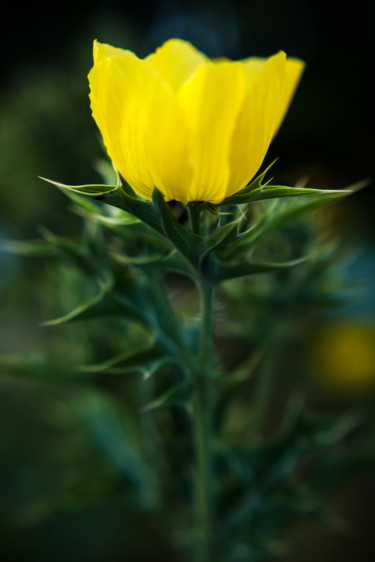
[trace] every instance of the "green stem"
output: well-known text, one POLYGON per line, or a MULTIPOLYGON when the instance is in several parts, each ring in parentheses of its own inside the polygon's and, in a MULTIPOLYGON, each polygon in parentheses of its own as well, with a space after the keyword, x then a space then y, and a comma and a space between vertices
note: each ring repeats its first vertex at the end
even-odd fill
POLYGON ((189 219, 191 227, 192 230, 195 234, 200 235, 200 218, 201 208, 199 204, 192 202, 193 203, 189 203, 187 207, 189 219))
POLYGON ((199 285, 202 305, 202 318, 199 349, 197 365, 193 374, 194 380, 194 437, 196 472, 195 487, 195 514, 196 530, 198 534, 194 562, 210 562, 214 561, 213 542, 214 507, 213 457, 212 450, 213 426, 213 379, 212 375, 213 361, 213 318, 214 288, 205 281, 201 281, 199 285))

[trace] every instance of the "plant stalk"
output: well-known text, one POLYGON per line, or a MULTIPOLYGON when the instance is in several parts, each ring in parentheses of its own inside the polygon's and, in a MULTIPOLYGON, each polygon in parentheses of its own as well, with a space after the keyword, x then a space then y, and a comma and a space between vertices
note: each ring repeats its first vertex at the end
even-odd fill
POLYGON ((202 313, 200 337, 196 368, 193 374, 194 382, 194 397, 193 401, 194 415, 193 420, 194 428, 195 468, 196 472, 195 481, 195 519, 197 538, 195 551, 194 562, 214 562, 214 496, 215 490, 212 446, 213 436, 213 344, 213 321, 214 287, 205 280, 199 283, 201 295, 202 313))
POLYGON ((190 203, 187 207, 190 224, 192 231, 199 236, 200 234, 200 220, 201 208, 199 204, 192 202, 194 203, 190 203))

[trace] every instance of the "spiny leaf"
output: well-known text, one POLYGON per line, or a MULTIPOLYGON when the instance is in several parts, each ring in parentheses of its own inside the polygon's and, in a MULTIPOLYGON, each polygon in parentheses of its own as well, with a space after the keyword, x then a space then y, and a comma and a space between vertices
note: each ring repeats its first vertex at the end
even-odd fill
POLYGON ((215 231, 211 235, 205 244, 205 253, 206 253, 226 244, 230 241, 237 236, 239 224, 243 219, 242 215, 240 217, 224 225, 219 225, 215 231))
POLYGON ((158 253, 142 256, 128 256, 122 253, 116 252, 111 252, 111 256, 119 263, 126 265, 141 266, 165 263, 168 258, 174 253, 174 249, 167 253, 169 254, 162 253, 158 253))
POLYGON ((230 249, 230 256, 234 257, 238 255, 243 251, 249 251, 256 241, 263 236, 304 214, 318 209, 341 198, 353 193, 352 189, 337 191, 328 191, 322 196, 312 196, 302 199, 297 198, 292 200, 285 201, 279 200, 275 200, 274 205, 261 214, 256 223, 251 226, 248 230, 244 231, 238 235, 238 239, 233 243, 230 249))
POLYGON ((218 216, 223 216, 230 215, 233 213, 230 211, 222 211, 217 208, 212 204, 207 202, 203 202, 205 203, 202 203, 202 207, 206 209, 211 213, 218 216))
POLYGON ((177 384, 154 400, 142 408, 142 412, 147 412, 164 407, 174 406, 177 405, 184 406, 187 402, 191 395, 192 391, 192 386, 190 382, 183 382, 178 384, 177 384))
POLYGON ((309 437, 308 440, 304 440, 302 447, 305 446, 308 450, 318 447, 327 447, 340 442, 352 431, 363 423, 363 414, 356 412, 348 412, 337 418, 327 418, 306 413, 299 418, 300 427, 299 430, 309 437))
POLYGON ((250 380, 254 375, 254 371, 255 371, 264 355, 264 349, 258 349, 251 352, 251 354, 236 367, 232 373, 228 374, 219 374, 216 379, 219 385, 224 385, 227 387, 236 387, 241 384, 250 380))
POLYGON ((249 202, 252 198, 254 194, 262 190, 265 184, 262 183, 266 174, 272 166, 273 166, 277 159, 275 159, 266 169, 257 176, 246 186, 238 192, 224 199, 218 206, 232 205, 236 205, 249 202))
MULTIPOLYGON (((78 195, 74 193, 66 192, 70 199, 74 202, 75 206, 73 210, 79 215, 83 217, 94 221, 108 227, 127 226, 140 223, 140 220, 129 213, 123 210, 122 206, 121 197, 118 201, 119 205, 113 205, 99 206, 96 200, 78 195)), ((101 202, 100 197, 97 201, 101 202)), ((103 202, 109 202, 107 199, 103 202)))
POLYGON ((165 359, 165 353, 156 344, 154 338, 152 341, 133 350, 128 350, 105 361, 94 365, 82 366, 79 371, 88 372, 106 372, 110 374, 124 374, 137 371, 146 376, 153 364, 158 362, 162 359, 165 359))
POLYGON ((352 190, 325 190, 309 188, 303 188, 272 185, 267 185, 254 196, 251 201, 253 202, 267 199, 291 197, 310 196, 328 196, 331 200, 337 199, 352 193, 352 190))
POLYGON ((128 185, 122 185, 118 175, 118 180, 117 185, 105 185, 93 184, 73 186, 67 185, 44 178, 40 178, 70 195, 71 194, 86 196, 124 210, 145 223, 158 232, 162 232, 160 221, 155 211, 151 202, 138 198, 128 185))
POLYGON ((180 359, 176 357, 170 355, 164 357, 145 366, 142 373, 144 380, 147 380, 154 376, 156 373, 164 367, 174 365, 179 365, 182 369, 186 368, 186 365, 182 364, 180 359))
POLYGON ((97 245, 96 241, 93 241, 91 236, 85 240, 66 237, 56 235, 45 228, 41 228, 41 233, 47 242, 54 246, 56 250, 56 254, 64 257, 78 269, 88 276, 90 279, 94 280, 101 286, 106 286, 112 283, 112 272, 105 257, 100 255, 100 250, 97 245))
POLYGON ((108 277, 107 283, 99 282, 99 291, 92 297, 86 300, 81 304, 68 313, 62 316, 42 323, 43 326, 53 326, 62 324, 73 320, 80 319, 87 317, 87 313, 92 313, 94 308, 95 308, 102 303, 104 298, 109 292, 113 286, 113 279, 108 277))
POLYGON ((55 186, 64 191, 70 191, 74 193, 90 197, 100 197, 108 194, 112 192, 117 190, 117 185, 102 185, 98 184, 76 185, 77 186, 68 185, 58 182, 39 176, 38 177, 42 180, 55 186))
POLYGON ((215 258, 215 274, 216 282, 220 282, 231 279, 256 274, 292 267, 303 263, 307 261, 310 257, 302 257, 297 259, 281 262, 265 262, 253 263, 248 261, 235 265, 227 264, 215 258))
POLYGON ((270 166, 250 183, 250 184, 240 191, 225 199, 220 205, 236 205, 274 198, 298 197, 305 196, 321 196, 330 198, 332 200, 346 196, 366 186, 370 183, 367 179, 358 182, 347 188, 338 190, 328 190, 300 187, 294 187, 274 185, 270 185, 270 181, 262 183, 266 173, 270 166))
POLYGON ((163 263, 164 271, 172 271, 190 277, 192 276, 192 270, 189 263, 185 260, 181 258, 180 254, 175 251, 168 255, 163 263))

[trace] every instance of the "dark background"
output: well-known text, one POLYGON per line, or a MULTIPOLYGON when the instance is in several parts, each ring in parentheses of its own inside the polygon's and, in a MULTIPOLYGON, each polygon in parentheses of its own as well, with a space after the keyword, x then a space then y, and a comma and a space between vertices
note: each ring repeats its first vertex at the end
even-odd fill
MULTIPOLYGON (((95 166, 102 155, 97 128, 90 115, 87 78, 92 62, 92 41, 96 39, 135 51, 140 56, 145 56, 169 37, 176 36, 190 40, 210 57, 227 56, 235 59, 254 55, 267 57, 280 49, 307 62, 306 70, 288 115, 266 158, 266 164, 278 157, 273 173, 280 182, 291 183, 306 175, 311 187, 342 188, 364 178, 370 178, 370 185, 340 205, 338 235, 349 241, 356 240, 361 250, 373 247, 375 232, 373 213, 374 198, 373 175, 373 97, 375 5, 371 2, 356 2, 346 6, 328 2, 263 0, 200 2, 163 1, 157 2, 65 2, 54 4, 9 4, 1 22, 0 157, 0 238, 36 237, 41 224, 61 233, 75 231, 77 219, 70 214, 65 197, 36 178, 42 176, 66 183, 76 184, 100 181, 95 166)), ((6 506, 23 505, 38 487, 32 480, 36 475, 22 467, 45 445, 37 440, 42 421, 38 420, 37 407, 30 405, 33 399, 39 400, 44 391, 16 386, 4 376, 0 389, 2 407, 1 424, 7 444, 2 453, 6 506), (27 423, 33 426, 28 450, 22 436, 27 423), (8 479, 13 470, 14 481, 8 479)), ((335 536, 313 528, 303 529, 295 540, 295 551, 286 560, 345 560, 372 561, 372 505, 375 495, 371 479, 363 481, 338 500, 358 523, 356 529, 343 536, 335 536)), ((35 327, 44 317, 38 299, 28 285, 20 286, 20 274, 26 277, 30 271, 15 258, 0 253, 0 288, 3 298, 0 329, 2 353, 31 351, 46 342, 35 327)), ((45 560, 96 560, 85 543, 76 538, 74 529, 95 529, 97 514, 82 512, 52 526, 51 545, 44 551, 45 560), (83 553, 57 554, 52 544, 59 544, 60 534, 77 541, 83 553)), ((17 556, 37 550, 38 534, 22 525, 23 532, 10 537, 9 544, 25 541, 25 552, 18 546, 17 556)), ((4 561, 12 558, 10 548, 4 561)), ((101 534, 112 536, 107 528, 101 534)))

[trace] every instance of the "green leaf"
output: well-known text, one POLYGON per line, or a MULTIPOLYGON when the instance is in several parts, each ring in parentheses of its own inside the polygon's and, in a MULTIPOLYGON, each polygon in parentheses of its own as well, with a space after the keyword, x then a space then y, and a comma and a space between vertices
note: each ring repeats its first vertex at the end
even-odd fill
POLYGON ((183 259, 177 251, 174 251, 168 255, 163 263, 163 268, 164 266, 165 271, 170 271, 174 272, 190 277, 192 277, 193 272, 190 264, 187 260, 183 259))
POLYGON ((254 263, 247 261, 234 265, 225 263, 216 258, 215 259, 215 278, 217 283, 219 283, 230 279, 242 277, 250 275, 262 273, 293 267, 301 264, 307 261, 310 257, 302 257, 298 259, 280 262, 264 262, 254 263))
POLYGON ((125 374, 133 372, 140 372, 145 378, 149 378, 151 372, 156 372, 153 367, 161 368, 162 365, 168 362, 172 362, 172 358, 165 356, 165 352, 152 340, 151 342, 139 347, 134 350, 129 350, 98 364, 80 367, 80 371, 89 372, 105 372, 109 374, 125 374))
POLYGON ((325 190, 309 188, 290 187, 274 185, 267 185, 257 192, 251 200, 253 202, 267 199, 291 197, 310 196, 320 196, 329 197, 330 200, 335 200, 353 193, 351 190, 325 190))
POLYGON ((116 213, 110 214, 105 214, 98 209, 97 208, 89 209, 82 207, 82 211, 77 213, 84 217, 94 221, 107 227, 117 227, 128 226, 140 223, 140 219, 128 213, 117 208, 111 207, 115 210, 120 212, 116 213))
POLYGON ((334 418, 321 415, 314 415, 306 412, 298 418, 296 427, 297 431, 296 435, 302 434, 303 438, 300 445, 301 449, 309 452, 313 450, 331 446, 341 442, 355 429, 357 429, 363 422, 363 414, 356 412, 348 412, 339 416, 334 418))
POLYGON ((87 245, 83 243, 81 239, 75 239, 57 235, 45 228, 41 228, 41 233, 45 240, 52 246, 54 246, 57 254, 66 258, 80 270, 87 274, 92 278, 104 281, 107 279, 110 274, 107 267, 102 262, 98 268, 98 256, 93 254, 92 249, 87 247, 87 245))
POLYGON ((236 205, 240 204, 247 203, 252 200, 253 196, 264 188, 264 186, 262 183, 266 174, 276 161, 275 159, 266 169, 257 176, 246 186, 238 192, 224 199, 218 206, 232 205, 236 205))
POLYGON ((218 226, 205 243, 205 254, 226 244, 227 244, 237 237, 238 233, 238 229, 240 224, 243 219, 243 216, 241 216, 236 219, 226 224, 218 226))
POLYGON ((249 203, 267 199, 292 197, 311 196, 323 196, 333 200, 346 196, 364 187, 369 184, 369 180, 363 180, 343 190, 327 190, 299 187, 294 187, 274 185, 269 185, 270 181, 262 183, 266 173, 273 164, 260 174, 247 186, 240 191, 223 200, 219 206, 230 205, 236 205, 249 203))
POLYGON ((79 215, 87 219, 93 220, 98 223, 108 227, 127 226, 140 223, 140 220, 124 210, 121 197, 118 191, 107 194, 104 198, 100 197, 96 198, 82 196, 70 191, 65 191, 65 194, 74 202, 74 206, 73 210, 79 215), (99 204, 103 202, 108 204, 104 206, 99 204))
POLYGON ((99 291, 94 296, 89 298, 68 313, 62 316, 42 323, 43 326, 56 326, 74 320, 86 318, 93 315, 98 315, 99 311, 102 315, 104 311, 109 312, 108 307, 100 308, 100 306, 106 296, 111 290, 113 286, 113 279, 109 276, 106 282, 99 282, 99 291))
POLYGON ((258 221, 247 230, 239 233, 237 238, 232 245, 227 256, 232 258, 240 255, 243 251, 248 252, 254 244, 257 241, 263 236, 275 230, 285 224, 297 218, 305 213, 314 211, 341 198, 353 193, 352 189, 337 191, 326 191, 323 196, 312 196, 302 199, 297 198, 292 200, 279 201, 275 201, 272 207, 267 209, 259 216, 258 221))
POLYGON ((64 191, 69 191, 77 194, 95 198, 103 196, 113 192, 117 190, 119 186, 113 185, 108 185, 92 184, 71 186, 42 177, 39 176, 40 179, 47 182, 64 191))
POLYGON ((156 409, 173 406, 185 406, 187 402, 191 396, 192 392, 192 386, 190 382, 183 382, 177 384, 164 393, 154 400, 143 407, 142 410, 144 412, 148 412, 156 409))
MULTIPOLYGON (((259 442, 251 449, 233 452, 237 459, 229 465, 237 472, 241 483, 242 493, 238 494, 237 499, 230 505, 224 520, 224 528, 228 533, 235 533, 243 526, 249 526, 253 520, 257 522, 257 527, 267 532, 267 527, 273 535, 273 528, 286 521, 302 515, 311 515, 325 522, 329 520, 328 512, 319 503, 314 501, 313 489, 306 496, 305 489, 294 480, 297 470, 305 459, 313 460, 304 467, 305 472, 310 469, 314 475, 318 469, 322 458, 324 462, 338 444, 344 442, 350 432, 358 428, 361 416, 355 414, 345 415, 338 419, 328 419, 321 415, 313 415, 305 410, 300 401, 294 401, 291 408, 286 415, 283 423, 274 437, 259 442), (252 472, 243 478, 241 465, 251 467, 252 472)), ((308 485, 312 479, 307 472, 305 479, 308 485)))
POLYGON ((245 382, 247 382, 253 377, 256 370, 265 353, 264 349, 255 349, 257 350, 252 350, 251 354, 238 365, 231 373, 227 374, 219 374, 216 378, 218 384, 225 386, 226 389, 238 386, 245 382))
POLYGON ((207 202, 204 202, 201 204, 203 208, 207 210, 212 214, 216 215, 217 216, 227 216, 232 214, 232 212, 230 211, 223 211, 219 209, 212 204, 207 202))
POLYGON ((119 263, 126 265, 141 266, 141 267, 149 265, 164 264, 168 258, 174 253, 174 249, 167 253, 169 254, 162 253, 158 253, 142 256, 128 256, 123 253, 115 252, 111 252, 111 256, 119 263))
POLYGON ((313 414, 305 409, 299 401, 292 399, 287 410, 277 435, 266 444, 261 445, 253 451, 253 462, 260 476, 267 476, 268 485, 289 475, 286 469, 288 464, 296 465, 305 455, 313 453, 322 453, 331 447, 343 442, 353 430, 358 429, 363 421, 362 415, 355 412, 349 412, 336 417, 319 414, 313 414), (268 477, 265 471, 266 466, 268 471, 268 477))
POLYGON ((124 210, 145 223, 158 232, 162 232, 160 221, 151 202, 139 198, 128 185, 122 185, 118 176, 118 181, 117 185, 105 185, 93 184, 73 186, 67 185, 44 178, 39 178, 60 189, 68 195, 74 194, 89 197, 124 210))

